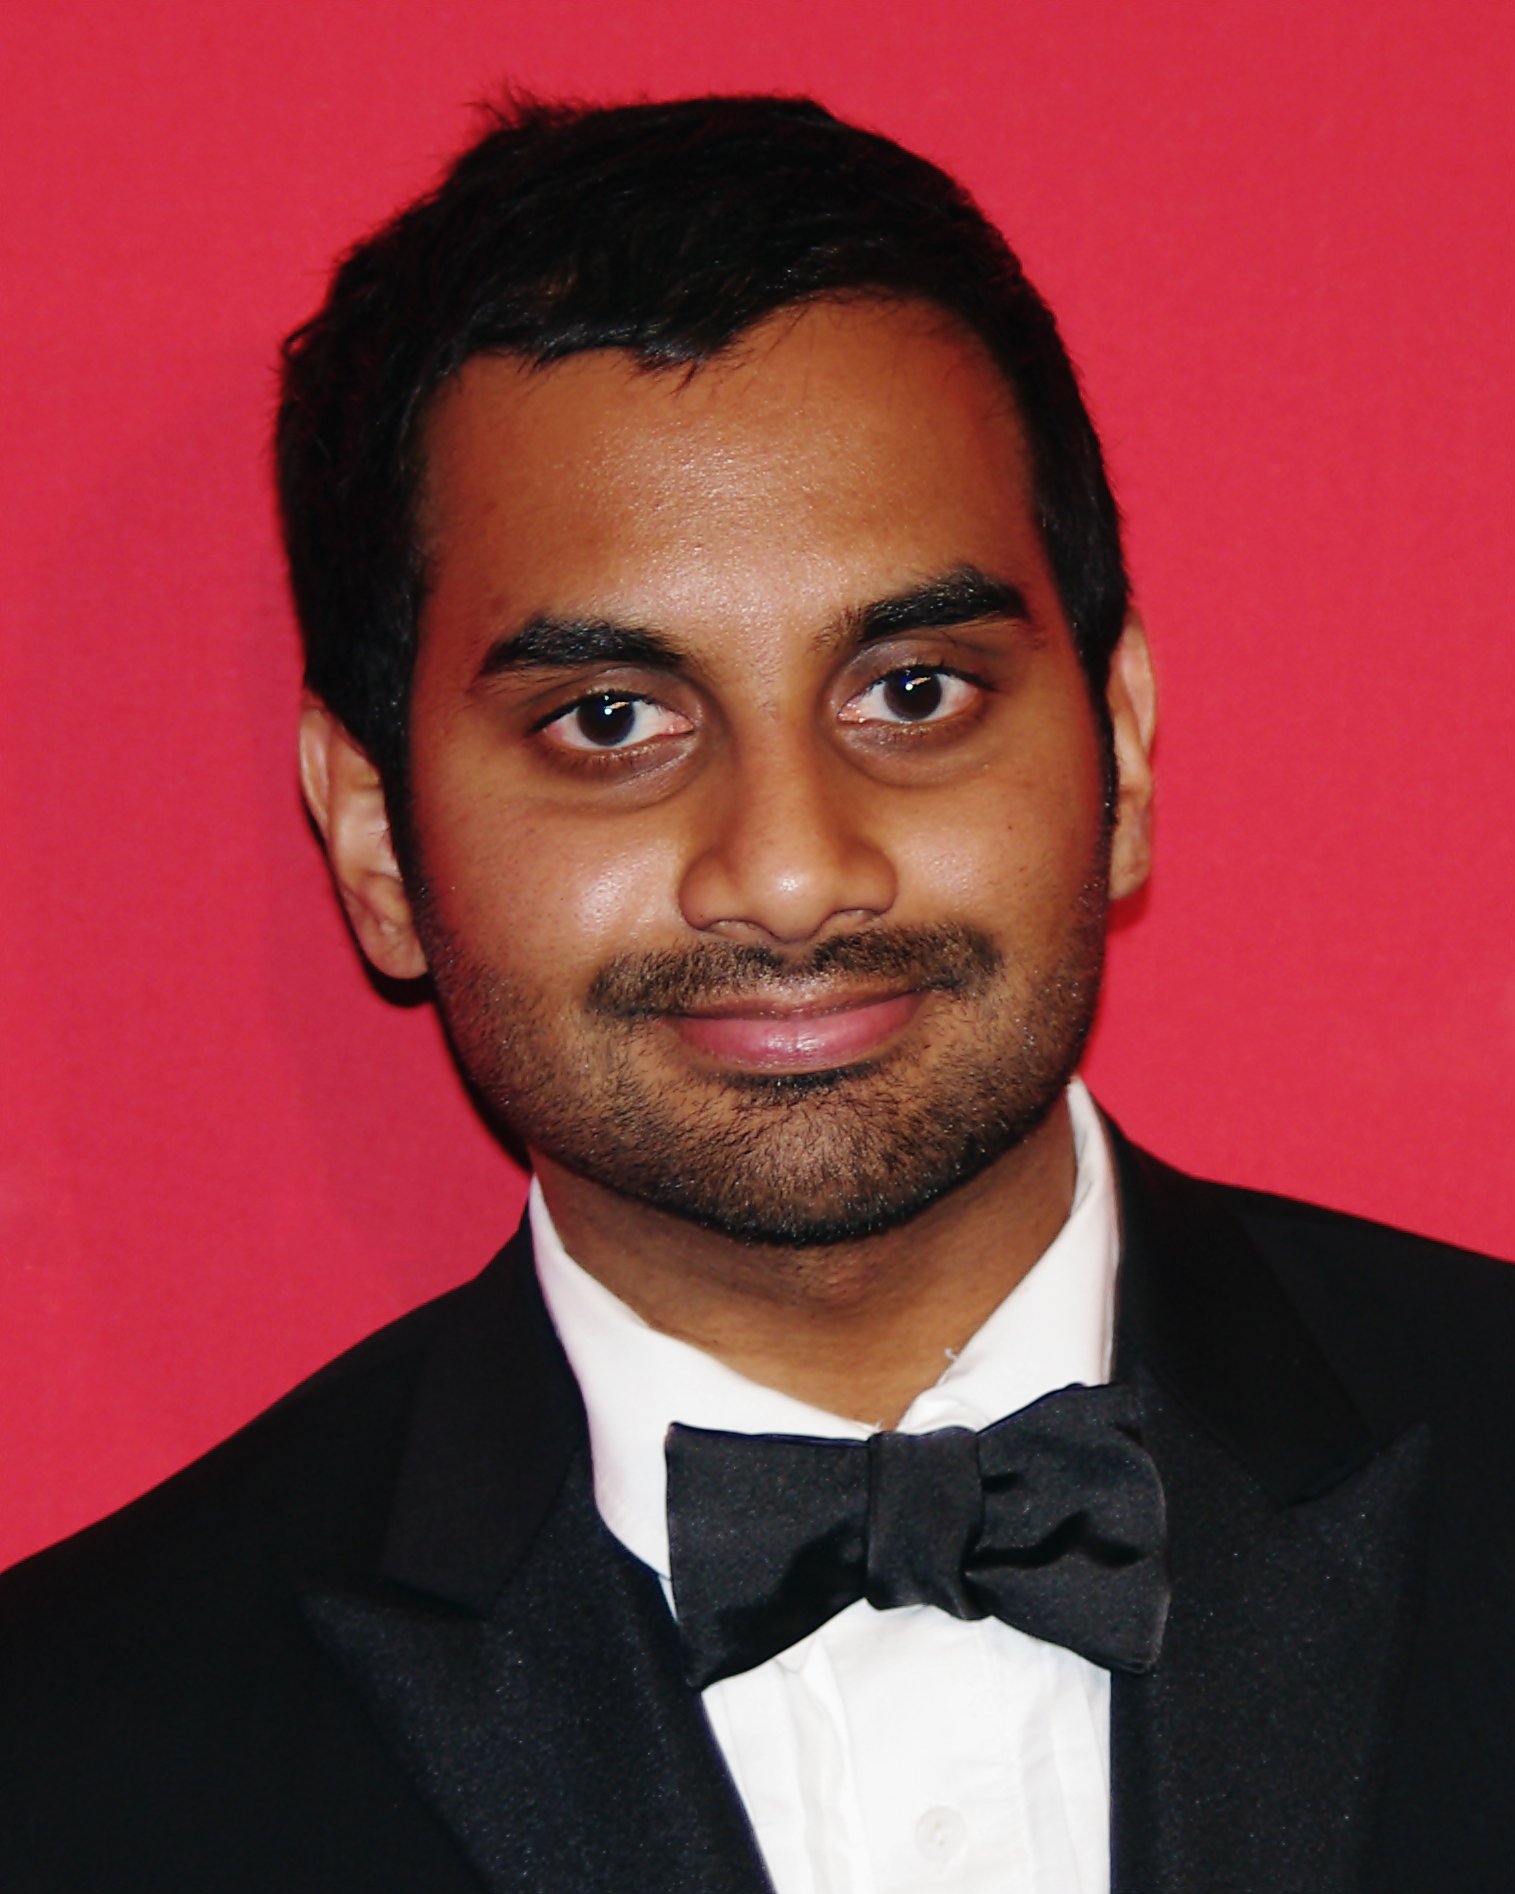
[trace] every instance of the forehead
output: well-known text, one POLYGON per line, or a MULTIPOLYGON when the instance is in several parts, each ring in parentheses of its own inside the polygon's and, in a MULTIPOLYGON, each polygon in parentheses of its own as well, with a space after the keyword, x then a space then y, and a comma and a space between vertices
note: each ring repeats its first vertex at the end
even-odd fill
POLYGON ((955 566, 973 564, 1050 592, 1032 501, 1029 460, 1011 392, 981 342, 932 306, 871 301, 826 302, 780 312, 696 369, 644 369, 626 351, 589 351, 543 368, 499 355, 472 358, 437 399, 426 428, 422 526, 431 579, 426 621, 501 621, 543 610, 609 611, 659 622, 773 623, 777 599, 784 618, 808 619, 955 566))

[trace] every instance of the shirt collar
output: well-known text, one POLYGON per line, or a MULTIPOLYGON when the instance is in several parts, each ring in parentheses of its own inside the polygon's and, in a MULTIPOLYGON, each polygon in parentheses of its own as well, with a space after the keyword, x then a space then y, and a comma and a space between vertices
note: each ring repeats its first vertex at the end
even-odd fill
MULTIPOLYGON (((585 1399, 598 1507, 607 1525, 632 1553, 667 1578, 664 1438, 672 1422, 730 1431, 864 1439, 873 1429, 752 1381, 692 1345, 654 1329, 569 1257, 558 1236, 538 1185, 533 1181, 527 1207, 542 1294, 585 1399)), ((1111 1159, 1097 1110, 1080 1080, 1067 1091, 1077 1160, 1075 1191, 1068 1219, 1040 1259, 955 1356, 947 1356, 939 1379, 914 1400, 898 1425, 907 1433, 954 1425, 980 1428, 1072 1382, 1095 1383, 1108 1379, 1119 1222, 1111 1159)))

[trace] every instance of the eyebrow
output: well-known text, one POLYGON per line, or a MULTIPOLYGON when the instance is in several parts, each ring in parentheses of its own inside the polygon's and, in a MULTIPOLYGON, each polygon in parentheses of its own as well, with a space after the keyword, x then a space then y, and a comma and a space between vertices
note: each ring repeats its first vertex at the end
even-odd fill
POLYGON ((597 664, 627 664, 662 670, 681 669, 687 662, 687 653, 676 642, 651 629, 604 618, 558 616, 543 613, 532 618, 516 632, 491 644, 477 672, 480 681, 520 670, 568 669, 597 664))
MULTIPOLYGON (((536 614, 516 631, 491 643, 477 671, 479 682, 520 671, 570 669, 594 665, 625 664, 670 672, 687 668, 691 655, 675 640, 652 628, 607 618, 536 614)), ((1021 589, 971 566, 965 566, 841 613, 820 639, 822 649, 860 648, 886 638, 921 630, 943 630, 993 617, 1030 624, 1032 617, 1021 589)))
POLYGON ((975 566, 960 566, 944 574, 842 614, 834 630, 826 635, 825 643, 860 647, 888 637, 916 631, 947 629, 985 619, 1000 618, 1030 624, 1031 614, 1022 590, 1011 583, 991 577, 975 566))

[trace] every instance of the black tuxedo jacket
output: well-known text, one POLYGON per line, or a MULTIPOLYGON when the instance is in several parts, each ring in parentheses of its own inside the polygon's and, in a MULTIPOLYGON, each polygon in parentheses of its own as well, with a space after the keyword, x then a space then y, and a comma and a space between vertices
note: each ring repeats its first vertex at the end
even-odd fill
MULTIPOLYGON (((160 1490, 0 1580, 0 1887, 7 1894, 481 1894, 763 1894, 769 1883, 696 1696, 681 1680, 670 1618, 656 1580, 606 1533, 595 1510, 579 1394, 544 1313, 522 1235, 478 1279, 376 1335, 160 1490)), ((1510 1894, 1515 1878, 1515 1271, 1331 1214, 1183 1178, 1117 1141, 1123 1222, 1117 1372, 1135 1381, 1169 1498, 1175 1604, 1157 1672, 1114 1681, 1112 1712, 1114 1881, 1119 1894, 1510 1894)))

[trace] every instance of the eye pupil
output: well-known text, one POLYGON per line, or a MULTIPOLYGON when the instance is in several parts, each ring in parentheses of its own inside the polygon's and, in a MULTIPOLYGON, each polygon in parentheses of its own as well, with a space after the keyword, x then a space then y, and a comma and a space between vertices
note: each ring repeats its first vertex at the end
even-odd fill
POLYGON ((928 670, 904 670, 891 675, 885 682, 885 695, 891 713, 905 720, 923 719, 935 713, 940 707, 943 696, 942 680, 938 673, 928 670))
POLYGON ((584 701, 576 708, 575 719, 581 734, 592 743, 609 746, 622 742, 632 732, 636 714, 636 700, 631 698, 595 697, 584 701))

